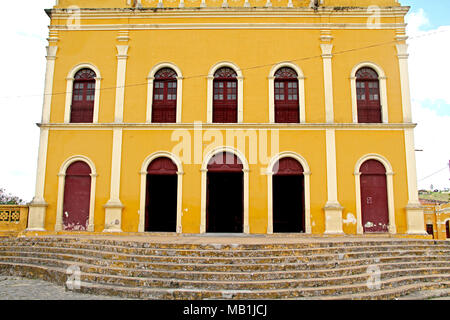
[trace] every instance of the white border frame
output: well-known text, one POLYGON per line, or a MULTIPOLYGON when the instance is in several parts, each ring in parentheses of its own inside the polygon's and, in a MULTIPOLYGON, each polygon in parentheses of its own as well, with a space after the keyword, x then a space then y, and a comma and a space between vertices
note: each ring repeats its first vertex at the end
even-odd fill
POLYGON ((140 198, 139 215, 139 219, 138 232, 145 232, 145 206, 146 200, 147 178, 147 170, 152 161, 162 157, 168 158, 172 160, 177 167, 177 214, 176 233, 182 233, 182 220, 181 222, 182 214, 182 179, 184 174, 181 161, 173 154, 169 152, 164 151, 160 151, 150 154, 144 161, 142 165, 139 173, 140 177, 140 198))
POLYGON ((358 123, 357 102, 356 78, 356 74, 358 70, 364 67, 368 67, 373 69, 377 72, 380 86, 380 98, 382 118, 382 123, 388 123, 388 111, 387 86, 387 79, 384 70, 378 65, 372 62, 366 61, 367 62, 362 62, 353 67, 350 77, 351 87, 352 111, 352 115, 353 123, 358 123))
POLYGON ((218 153, 225 152, 233 154, 239 158, 243 166, 244 179, 243 183, 244 195, 244 207, 243 209, 244 219, 243 234, 250 234, 249 225, 249 166, 246 158, 241 152, 234 148, 225 146, 221 146, 213 149, 205 156, 201 169, 201 214, 200 229, 200 233, 206 233, 206 212, 207 182, 207 175, 208 171, 207 167, 211 159, 218 153))
POLYGON ((63 210, 64 196, 65 182, 66 172, 69 166, 75 162, 81 161, 87 164, 90 168, 91 172, 90 176, 91 176, 90 204, 89 209, 89 221, 88 228, 86 231, 90 232, 94 231, 95 198, 96 184, 96 180, 98 175, 93 161, 87 157, 82 155, 74 155, 65 160, 60 168, 58 175, 58 187, 57 206, 55 226, 55 231, 63 231, 63 210))
POLYGON ((288 67, 296 71, 297 75, 298 83, 299 111, 299 123, 305 123, 306 121, 305 93, 304 84, 304 74, 300 67, 293 63, 289 62, 281 62, 272 67, 268 77, 269 95, 269 123, 275 123, 275 113, 274 86, 275 74, 280 68, 284 67, 288 67))
POLYGON ((64 123, 70 123, 71 108, 74 77, 77 72, 82 69, 86 68, 90 69, 96 73, 95 82, 95 92, 93 116, 93 123, 98 123, 99 109, 100 102, 101 82, 102 78, 99 69, 94 65, 90 63, 81 63, 72 68, 69 72, 66 79, 66 93, 65 104, 64 119, 64 123))
POLYGON ((310 177, 311 173, 310 168, 307 162, 303 157, 298 154, 294 152, 286 151, 287 152, 282 152, 272 158, 267 168, 266 175, 267 173, 268 199, 268 217, 267 234, 273 234, 273 176, 274 174, 273 169, 275 164, 280 160, 284 158, 292 158, 299 162, 303 166, 304 184, 304 202, 305 210, 304 214, 305 224, 305 234, 311 234, 311 222, 310 199, 310 177))
POLYGON ((367 154, 359 159, 356 164, 354 173, 355 179, 355 189, 357 218, 357 234, 364 234, 362 222, 362 215, 361 192, 361 188, 360 179, 361 175, 360 168, 362 164, 368 160, 376 160, 380 162, 384 166, 386 171, 387 193, 388 206, 389 220, 389 227, 388 229, 390 234, 396 234, 395 208, 394 205, 394 192, 393 177, 394 173, 391 165, 387 159, 382 156, 378 154, 367 154))
POLYGON ((215 64, 210 70, 207 77, 207 123, 213 123, 213 85, 214 75, 217 70, 223 67, 228 67, 232 69, 236 72, 237 76, 238 88, 238 97, 237 114, 238 120, 237 118, 237 123, 243 123, 243 96, 244 98, 243 91, 243 76, 242 72, 239 67, 235 64, 231 62, 226 61, 224 62, 220 62, 215 64))
POLYGON ((153 96, 154 76, 160 69, 165 68, 169 68, 173 70, 177 73, 177 92, 176 115, 176 123, 181 123, 182 109, 182 82, 183 78, 181 70, 174 64, 170 62, 163 62, 154 66, 149 73, 147 79, 147 98, 146 123, 152 123, 152 112, 153 96))

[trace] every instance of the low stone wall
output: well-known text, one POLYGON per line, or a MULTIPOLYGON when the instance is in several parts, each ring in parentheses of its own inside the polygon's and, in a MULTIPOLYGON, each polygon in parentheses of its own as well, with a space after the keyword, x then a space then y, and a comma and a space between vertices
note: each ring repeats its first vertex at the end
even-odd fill
POLYGON ((0 232, 18 232, 23 231, 27 228, 28 218, 28 213, 29 209, 28 206, 14 205, 0 205, 0 232))

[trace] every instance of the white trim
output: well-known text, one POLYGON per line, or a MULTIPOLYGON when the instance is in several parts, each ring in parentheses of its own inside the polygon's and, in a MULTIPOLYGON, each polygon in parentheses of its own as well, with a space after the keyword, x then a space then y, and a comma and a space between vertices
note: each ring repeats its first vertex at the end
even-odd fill
POLYGON ((140 196, 139 217, 139 221, 138 232, 145 232, 145 205, 146 201, 147 179, 147 170, 152 161, 158 158, 164 157, 169 158, 174 162, 177 167, 177 214, 176 233, 182 233, 182 180, 184 174, 181 161, 173 154, 169 152, 164 151, 160 151, 147 156, 142 165, 139 173, 140 177, 140 196))
POLYGON ((86 68, 90 69, 96 73, 95 81, 95 95, 93 115, 93 123, 98 123, 99 108, 100 100, 101 86, 101 82, 102 78, 99 70, 94 64, 90 63, 81 63, 72 68, 69 72, 66 79, 66 93, 64 115, 64 123, 70 123, 71 108, 72 100, 73 85, 75 74, 80 70, 86 68))
POLYGON ((396 44, 398 55, 399 70, 400 76, 401 91, 402 99, 403 120, 406 124, 412 122, 411 104, 410 89, 409 77, 408 62, 408 44, 396 44))
POLYGON ((275 123, 275 109, 274 90, 274 86, 275 74, 279 69, 283 67, 287 67, 291 68, 296 71, 297 75, 298 83, 299 110, 300 118, 300 123, 306 122, 305 92, 304 87, 304 74, 300 67, 295 64, 291 62, 281 62, 272 67, 268 77, 269 85, 269 123, 275 123))
POLYGON ((117 53, 117 73, 116 86, 115 109, 115 122, 123 122, 124 97, 125 93, 126 70, 127 64, 128 54, 127 56, 129 45, 116 45, 117 53))
POLYGON ((146 123, 152 123, 152 112, 153 94, 153 90, 154 76, 160 69, 165 68, 169 68, 174 70, 177 74, 177 92, 176 115, 176 123, 181 123, 182 109, 182 84, 183 76, 181 71, 175 64, 168 62, 164 62, 156 65, 151 69, 147 78, 147 100, 146 123))
POLYGON ((213 85, 214 75, 217 70, 223 67, 228 67, 232 69, 237 73, 238 91, 238 100, 237 109, 238 107, 237 113, 238 119, 237 123, 242 123, 243 121, 243 76, 242 72, 239 67, 235 64, 231 62, 219 62, 214 65, 210 70, 207 77, 207 123, 213 123, 213 85))
POLYGON ((90 202, 89 209, 89 222, 87 231, 94 232, 94 222, 95 200, 96 183, 97 173, 95 166, 92 160, 85 156, 81 155, 74 155, 65 160, 61 166, 58 175, 58 185, 57 206, 55 226, 55 231, 59 231, 63 230, 63 210, 64 196, 65 182, 66 172, 69 166, 75 162, 80 161, 85 162, 90 168, 91 172, 90 176, 91 176, 90 202))
POLYGON ((331 44, 321 44, 323 65, 324 89, 325 106, 326 120, 327 123, 333 123, 334 121, 333 84, 332 67, 332 57, 333 57, 332 53, 333 45, 331 44))
POLYGON ((377 72, 380 86, 380 98, 382 119, 382 123, 388 123, 388 106, 387 91, 386 76, 384 70, 378 65, 372 62, 367 61, 357 64, 352 70, 350 76, 351 87, 352 107, 352 113, 353 123, 358 123, 357 104, 356 76, 358 70, 364 67, 368 67, 373 69, 377 72))
POLYGON ((394 173, 391 165, 387 159, 381 155, 377 154, 367 154, 360 158, 356 163, 354 171, 355 181, 355 195, 356 199, 357 223, 357 234, 363 234, 362 215, 362 210, 361 199, 360 168, 363 163, 369 160, 376 160, 380 162, 385 168, 386 172, 387 192, 388 207, 389 219, 389 234, 396 234, 395 210, 394 203, 394 194, 393 177, 394 173))
POLYGON ((213 156, 217 154, 222 152, 226 152, 231 153, 237 156, 240 160, 243 166, 244 180, 243 184, 244 192, 244 226, 243 230, 245 234, 250 234, 249 225, 249 166, 246 158, 241 152, 234 148, 225 146, 221 146, 213 149, 205 156, 201 169, 201 212, 200 233, 206 233, 206 207, 207 185, 207 167, 209 163, 213 156))
POLYGON ((296 160, 301 164, 303 168, 304 182, 304 200, 305 210, 304 214, 305 224, 305 234, 311 234, 311 225, 310 202, 310 178, 311 172, 309 166, 307 162, 303 157, 296 153, 286 151, 288 152, 282 152, 272 158, 267 168, 266 172, 268 180, 267 179, 268 191, 268 221, 267 234, 273 234, 273 174, 274 176, 273 168, 276 163, 281 159, 286 158, 292 158, 296 160))

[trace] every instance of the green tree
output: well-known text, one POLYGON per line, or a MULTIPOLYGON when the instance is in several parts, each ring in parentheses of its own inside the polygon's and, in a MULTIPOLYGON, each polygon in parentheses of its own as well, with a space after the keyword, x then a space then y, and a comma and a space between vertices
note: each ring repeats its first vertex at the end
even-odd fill
POLYGON ((18 197, 6 192, 6 190, 2 188, 0 188, 0 205, 17 205, 24 204, 24 201, 18 197))

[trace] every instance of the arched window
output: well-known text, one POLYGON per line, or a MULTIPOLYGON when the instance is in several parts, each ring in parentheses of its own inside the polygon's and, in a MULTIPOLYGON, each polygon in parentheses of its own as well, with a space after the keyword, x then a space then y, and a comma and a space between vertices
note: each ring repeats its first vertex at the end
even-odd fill
POLYGON ((381 105, 380 100, 380 94, 379 77, 376 71, 375 72, 372 68, 364 67, 357 71, 356 76, 357 107, 358 119, 358 123, 381 123, 382 121, 381 105))
POLYGON ((93 121, 95 94, 96 75, 95 72, 87 68, 85 68, 78 71, 75 75, 73 83, 72 100, 70 123, 92 123, 93 121))
POLYGON ((299 123, 299 99, 298 76, 296 72, 292 69, 287 67, 282 67, 275 74, 274 88, 275 108, 275 123, 299 123))
POLYGON ((238 106, 237 73, 229 67, 223 67, 216 71, 214 75, 213 94, 213 122, 220 123, 238 123, 238 118, 237 112, 238 106))
POLYGON ((176 123, 177 94, 177 75, 175 71, 169 68, 163 68, 155 74, 153 93, 152 116, 152 122, 161 123, 176 123))

